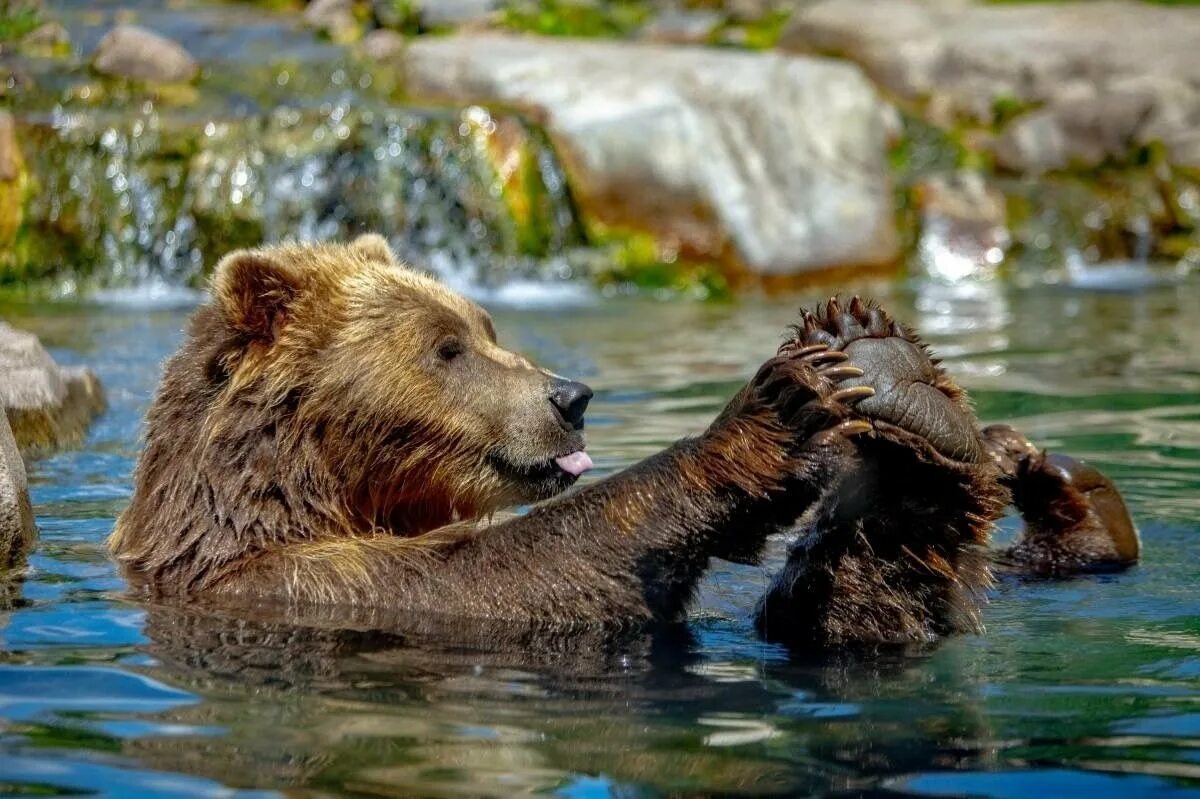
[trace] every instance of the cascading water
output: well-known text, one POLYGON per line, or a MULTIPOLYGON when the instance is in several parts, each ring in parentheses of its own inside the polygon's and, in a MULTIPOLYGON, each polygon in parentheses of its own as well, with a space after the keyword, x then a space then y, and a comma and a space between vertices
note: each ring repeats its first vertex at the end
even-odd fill
POLYGON ((38 185, 28 207, 21 255, 30 269, 53 277, 64 294, 88 288, 144 286, 194 286, 221 254, 235 247, 285 239, 320 240, 350 237, 367 229, 386 233, 403 259, 436 272, 458 287, 484 293, 515 281, 564 281, 588 269, 597 254, 588 251, 556 153, 539 130, 513 115, 496 116, 484 109, 364 108, 350 97, 311 109, 280 107, 268 114, 219 121, 160 113, 148 103, 137 114, 57 112, 24 120, 30 170, 38 185))

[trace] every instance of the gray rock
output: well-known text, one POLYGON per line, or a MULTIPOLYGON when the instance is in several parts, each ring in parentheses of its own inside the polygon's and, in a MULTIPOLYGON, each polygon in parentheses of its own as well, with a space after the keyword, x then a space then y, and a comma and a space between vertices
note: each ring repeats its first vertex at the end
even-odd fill
POLYGON ((377 29, 367 34, 361 44, 361 50, 367 57, 377 61, 388 61, 398 58, 403 52, 405 45, 405 37, 398 32, 386 29, 377 29))
POLYGON ((198 65, 188 52, 177 43, 146 29, 132 25, 119 25, 103 37, 92 57, 92 67, 101 74, 155 83, 173 83, 190 81, 198 74, 198 65))
POLYGON ((417 5, 418 20, 421 27, 426 29, 431 28, 456 27, 481 24, 491 22, 500 4, 495 0, 422 0, 417 5))
POLYGON ((715 10, 667 8, 659 13, 639 31, 641 38, 659 42, 684 44, 693 43, 699 44, 707 42, 724 21, 724 15, 715 10))
POLYGON ((36 52, 51 51, 69 44, 69 34, 63 25, 55 21, 50 21, 39 26, 22 38, 21 43, 23 49, 31 50, 36 52))
POLYGON ((25 468, 5 415, 0 414, 0 569, 8 568, 32 547, 36 534, 31 506, 28 493, 25 468))
POLYGON ((1155 98, 1146 92, 1124 91, 1093 95, 1065 96, 1043 109, 1023 115, 1012 122, 996 142, 994 150, 998 165, 1015 171, 1037 173, 1074 166, 1091 168, 1111 157, 1118 157, 1129 153, 1139 139, 1139 132, 1155 105, 1155 98))
POLYGON ((781 37, 780 47, 794 51, 839 53, 857 61, 886 88, 907 99, 934 98, 933 106, 943 122, 949 111, 984 123, 997 103, 1053 108, 1022 122, 1003 145, 1012 164, 1030 163, 1035 169, 1069 160, 1092 163, 1098 158, 1126 155, 1129 146, 1164 141, 1177 163, 1197 164, 1193 133, 1200 122, 1200 15, 1193 9, 1134 2, 996 4, 945 0, 896 0, 882 5, 866 0, 825 0, 798 8, 781 37), (1097 134, 1100 143, 1083 146, 1084 132, 1097 134), (1128 92, 1130 82, 1140 84, 1138 93, 1128 92), (1134 124, 1145 114, 1146 125, 1134 124))
POLYGON ((357 22, 354 16, 354 0, 311 0, 303 14, 305 24, 317 30, 323 31, 334 38, 340 38, 357 29, 357 22))
POLYGON ((81 441, 92 418, 104 408, 105 400, 99 381, 89 369, 78 367, 59 367, 33 334, 17 330, 0 321, 0 373, 5 379, 0 382, 0 407, 4 408, 18 447, 23 451, 42 451, 81 441))
POLYGON ((461 35, 417 40, 406 49, 405 62, 412 91, 429 97, 471 102, 500 102, 525 108, 544 120, 569 165, 573 188, 586 212, 603 221, 646 229, 693 252, 719 257, 732 244, 739 266, 759 275, 790 275, 823 268, 892 263, 899 253, 885 158, 886 140, 894 117, 856 66, 822 59, 621 42, 573 41, 492 35, 461 35))

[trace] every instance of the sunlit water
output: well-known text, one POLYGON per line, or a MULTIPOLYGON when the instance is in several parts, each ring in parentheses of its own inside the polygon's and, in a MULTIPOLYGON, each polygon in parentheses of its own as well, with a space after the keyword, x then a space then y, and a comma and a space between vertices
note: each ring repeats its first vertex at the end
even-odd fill
MULTIPOLYGON (((685 793, 1037 796, 1186 795, 1200 788, 1200 296, 1194 284, 1132 295, 990 289, 980 295, 874 287, 902 317, 918 324, 972 394, 983 420, 1012 420, 1042 444, 1092 460, 1117 480, 1145 537, 1145 563, 1128 574, 1062 582, 1002 583, 986 612, 987 634, 953 639, 924 654, 868 660, 799 661, 755 640, 746 618, 779 559, 780 543, 762 569, 715 563, 690 624, 692 639, 593 662, 432 652, 369 633, 311 642, 302 631, 265 631, 233 620, 205 627, 181 613, 129 603, 102 545, 129 493, 141 422, 165 357, 178 345, 187 311, 127 301, 96 308, 4 309, 9 322, 37 331, 62 361, 91 364, 107 385, 111 409, 95 424, 84 447, 33 464, 30 483, 42 538, 18 604, 0 616, 0 788, 5 794, 222 795, 244 790, 314 796, 507 795, 537 792, 575 797, 685 793)), ((571 302, 495 308, 502 339, 558 371, 585 379, 598 390, 588 420, 599 477, 702 427, 777 341, 801 298, 716 305, 573 297, 571 302)))

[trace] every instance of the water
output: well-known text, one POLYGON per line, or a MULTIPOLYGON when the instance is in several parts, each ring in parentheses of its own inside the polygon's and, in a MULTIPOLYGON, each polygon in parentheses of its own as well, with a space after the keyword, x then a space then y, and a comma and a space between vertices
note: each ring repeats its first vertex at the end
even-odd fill
MULTIPOLYGON (((92 364, 108 387, 111 408, 94 426, 84 447, 33 464, 30 482, 42 538, 18 601, 0 617, 0 794, 215 796, 248 790, 302 796, 512 795, 653 796, 675 793, 1035 796, 1200 796, 1200 294, 1192 284, 1133 294, 987 288, 977 291, 866 286, 923 329, 974 397, 983 419, 1013 421, 1041 443, 1093 460, 1119 483, 1145 536, 1145 563, 1125 575, 1061 582, 1003 583, 993 592, 985 635, 955 638, 926 653, 856 662, 846 657, 804 662, 754 639, 746 616, 780 558, 779 542, 764 569, 715 564, 690 624, 692 639, 607 658, 507 657, 439 651, 368 632, 321 636, 130 603, 102 545, 128 496, 141 421, 165 358, 179 342, 187 310, 135 301, 96 307, 5 308, 9 322, 36 331, 62 361, 92 364)), ((594 298, 568 304, 504 302, 495 310, 502 341, 597 388, 588 428, 600 476, 701 428, 777 340, 801 298, 710 305, 594 298)))

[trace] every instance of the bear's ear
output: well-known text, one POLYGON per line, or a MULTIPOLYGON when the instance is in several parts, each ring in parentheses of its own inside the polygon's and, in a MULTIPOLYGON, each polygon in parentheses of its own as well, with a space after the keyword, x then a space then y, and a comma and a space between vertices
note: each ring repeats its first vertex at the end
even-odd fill
POLYGON ((395 257, 385 238, 379 234, 369 233, 358 236, 350 244, 351 249, 364 258, 393 266, 398 264, 395 257))
POLYGON ((287 319, 289 308, 299 293, 301 282, 298 270, 269 250, 239 250, 226 255, 217 265, 213 279, 213 294, 232 327, 241 334, 253 340, 270 343, 275 340, 287 319))

